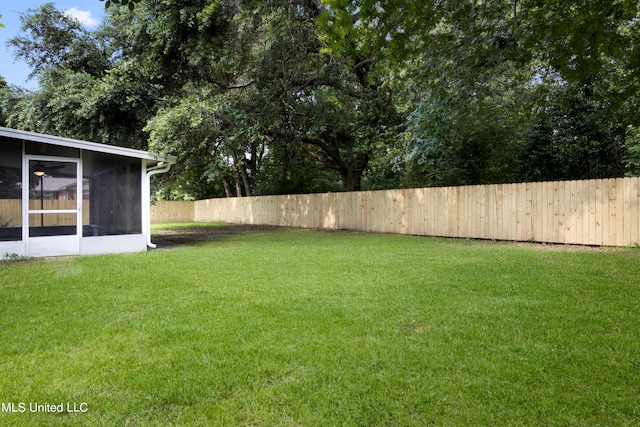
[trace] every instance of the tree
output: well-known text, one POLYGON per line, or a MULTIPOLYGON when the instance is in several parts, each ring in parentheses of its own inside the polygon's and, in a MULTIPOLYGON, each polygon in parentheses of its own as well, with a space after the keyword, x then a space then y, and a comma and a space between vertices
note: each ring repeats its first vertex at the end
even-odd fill
POLYGON ((0 126, 6 126, 8 117, 12 109, 12 105, 14 97, 13 91, 11 89, 4 78, 0 75, 0 126))
POLYGON ((640 117, 636 114, 640 80, 640 7, 631 0, 574 2, 551 0, 542 5, 532 0, 469 1, 457 0, 324 0, 278 0, 267 2, 248 0, 165 0, 154 2, 110 1, 104 25, 90 32, 48 5, 24 18, 24 34, 12 40, 21 57, 33 64, 42 89, 14 96, 2 114, 13 126, 178 155, 180 164, 162 192, 167 197, 241 196, 260 193, 344 190, 398 186, 460 184, 614 176, 639 171, 640 117))
MULTIPOLYGON (((228 19, 217 27, 225 31, 219 41, 227 55, 214 55, 204 42, 189 50, 189 61, 197 65, 198 74, 189 74, 187 80, 200 82, 195 88, 207 92, 192 98, 193 84, 184 86, 185 90, 172 101, 147 126, 153 146, 176 153, 190 152, 185 145, 193 145, 193 132, 197 133, 196 141, 207 137, 205 144, 194 145, 211 164, 209 176, 216 176, 226 182, 226 194, 253 194, 268 144, 271 164, 279 160, 285 176, 294 156, 284 155, 305 153, 325 167, 339 173, 344 190, 358 190, 370 158, 379 145, 387 143, 395 120, 388 93, 378 89, 365 76, 364 66, 350 61, 338 61, 321 53, 316 20, 321 10, 320 4, 313 1, 282 2, 248 4, 234 11, 229 9, 228 19), (232 191, 234 181, 236 190, 232 191)), ((192 19, 196 24, 203 14, 195 14, 192 19)))
MULTIPOLYGON (((531 161, 518 162, 519 155, 531 160, 532 138, 541 123, 563 125, 547 116, 558 110, 552 106, 567 102, 578 92, 587 106, 599 104, 610 110, 610 115, 592 115, 592 108, 571 111, 577 121, 585 124, 595 119, 608 121, 604 126, 617 136, 609 139, 610 132, 595 131, 593 126, 571 126, 570 133, 579 140, 590 140, 590 153, 601 152, 595 160, 607 174, 620 174, 619 160, 628 146, 620 129, 637 126, 637 115, 617 114, 639 88, 640 56, 638 41, 640 33, 639 5, 633 1, 603 2, 596 1, 580 2, 552 1, 542 4, 532 1, 515 0, 492 2, 447 0, 437 1, 388 1, 383 3, 372 0, 341 1, 328 0, 324 19, 327 35, 328 51, 349 55, 354 45, 374 53, 380 66, 375 71, 400 93, 409 94, 405 102, 411 112, 409 116, 406 150, 410 160, 427 174, 427 183, 470 183, 518 180, 536 175, 531 161), (553 89, 571 86, 570 91, 561 91, 564 100, 549 96, 553 89), (596 85, 607 81, 606 90, 596 85)), ((558 179, 564 175, 559 168, 548 168, 559 172, 551 178, 558 179)))
POLYGON ((47 72, 54 69, 64 68, 76 72, 82 71, 94 76, 101 76, 109 65, 109 53, 96 33, 92 33, 84 28, 80 22, 56 10, 52 3, 48 3, 37 9, 31 9, 21 16, 21 34, 9 40, 8 44, 15 49, 17 57, 23 59, 33 71, 29 77, 38 77, 47 72))
POLYGON ((208 183, 214 180, 222 181, 226 197, 252 195, 255 182, 255 175, 259 172, 265 149, 265 140, 256 129, 256 124, 249 121, 250 117, 238 112, 248 111, 249 105, 240 105, 250 101, 243 93, 227 93, 213 94, 208 90, 197 95, 193 94, 181 98, 178 104, 162 110, 148 122, 146 129, 150 134, 151 147, 163 151, 179 153, 183 162, 179 167, 185 171, 200 170, 208 183))
POLYGON ((611 96, 603 92, 602 82, 589 85, 564 84, 549 88, 546 105, 535 113, 535 120, 525 136, 526 143, 520 163, 524 179, 537 181, 550 180, 589 179, 622 176, 626 173, 625 160, 627 153, 625 139, 630 119, 626 118, 621 106, 613 105, 611 96), (618 120, 609 120, 610 115, 618 116, 618 120), (589 92, 600 89, 598 94, 589 92))
POLYGON ((273 22, 270 48, 263 57, 261 70, 256 82, 264 90, 266 99, 275 101, 273 121, 280 126, 271 133, 274 138, 303 151, 326 167, 339 173, 346 191, 359 190, 370 161, 386 145, 392 143, 390 136, 400 121, 390 93, 382 87, 370 73, 372 59, 363 52, 352 52, 339 58, 321 53, 324 45, 319 39, 318 20, 323 9, 319 2, 303 2, 295 8, 289 6, 281 8, 273 22))
POLYGON ((6 122, 7 114, 7 109, 5 105, 5 99, 8 97, 9 89, 8 85, 5 79, 0 75, 0 126, 5 126, 6 122))
POLYGON ((140 79, 132 78, 138 70, 129 62, 120 60, 118 56, 121 47, 110 43, 109 28, 105 27, 93 32, 84 29, 80 23, 56 10, 52 4, 45 5, 22 16, 22 33, 9 41, 17 50, 17 56, 25 60, 34 69, 33 76, 38 78, 41 88, 37 91, 25 94, 20 101, 20 106, 10 120, 12 126, 48 133, 144 149, 146 145, 142 129, 149 115, 150 100, 157 93, 140 79))

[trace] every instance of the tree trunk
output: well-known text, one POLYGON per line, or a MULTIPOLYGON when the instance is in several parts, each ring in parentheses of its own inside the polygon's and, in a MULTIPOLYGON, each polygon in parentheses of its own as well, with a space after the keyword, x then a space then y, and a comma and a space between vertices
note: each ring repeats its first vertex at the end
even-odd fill
POLYGON ((249 181, 249 177, 248 175, 245 167, 241 167, 240 169, 242 180, 244 186, 245 194, 247 197, 252 195, 252 191, 251 186, 249 181))
POLYGON ((345 191, 357 191, 361 190, 361 180, 363 173, 368 166, 369 158, 369 154, 365 152, 354 154, 353 150, 354 142, 350 136, 343 136, 341 140, 342 146, 346 146, 346 155, 341 154, 338 143, 327 143, 321 139, 315 138, 303 137, 300 147, 313 158, 321 163, 326 167, 338 171, 341 175, 345 191), (321 150, 313 149, 309 146, 315 146, 321 150))
POLYGON ((233 197, 233 193, 232 193, 230 184, 226 177, 223 177, 222 179, 226 197, 228 198, 233 197))
POLYGON ((361 182, 363 173, 368 164, 369 156, 367 153, 360 153, 354 157, 347 167, 340 170, 344 185, 346 191, 361 191, 361 182))
POLYGON ((251 190, 248 182, 248 178, 246 175, 246 170, 244 166, 240 164, 239 157, 235 151, 232 154, 233 162, 234 178, 235 180, 237 197, 243 197, 242 189, 243 185, 245 189, 245 195, 249 196, 251 194, 251 190))
POLYGON ((242 191, 242 182, 240 174, 239 169, 236 165, 233 169, 234 171, 234 177, 236 192, 236 197, 241 197, 243 196, 242 191))
POLYGON ((223 185, 225 192, 226 197, 228 198, 233 197, 233 195, 229 181, 220 167, 216 165, 215 168, 222 180, 223 185))

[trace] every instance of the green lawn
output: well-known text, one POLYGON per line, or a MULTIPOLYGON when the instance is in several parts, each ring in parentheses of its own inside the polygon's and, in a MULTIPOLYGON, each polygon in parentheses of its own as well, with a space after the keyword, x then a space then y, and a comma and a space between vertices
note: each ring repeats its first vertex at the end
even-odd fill
POLYGON ((4 405, 0 425, 104 425, 345 426, 478 425, 609 426, 640 425, 640 250, 569 251, 511 244, 438 239, 420 237, 283 229, 221 234, 210 241, 135 254, 0 263, 0 400, 4 405), (68 404, 86 409, 86 413, 30 413, 30 403, 68 404), (6 412, 8 402, 27 405, 24 413, 6 412))

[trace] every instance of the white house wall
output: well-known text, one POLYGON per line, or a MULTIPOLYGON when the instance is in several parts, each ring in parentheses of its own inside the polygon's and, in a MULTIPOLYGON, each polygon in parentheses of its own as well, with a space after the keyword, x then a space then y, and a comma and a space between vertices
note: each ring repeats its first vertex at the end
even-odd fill
POLYGON ((147 246, 146 241, 146 236, 142 234, 134 234, 130 235, 124 235, 89 237, 80 239, 80 255, 94 255, 114 253, 124 253, 141 252, 146 251, 147 246))
POLYGON ((6 241, 4 242, 0 242, 0 260, 12 255, 26 256, 26 252, 25 243, 22 241, 6 241))
POLYGON ((80 255, 96 255, 116 253, 126 253, 143 252, 147 250, 147 235, 136 234, 134 235, 124 235, 92 237, 80 238, 79 245, 79 252, 76 236, 56 236, 56 241, 60 243, 59 245, 52 245, 48 243, 43 245, 39 244, 38 238, 29 238, 29 250, 27 250, 25 242, 21 241, 0 242, 0 259, 4 259, 13 256, 25 256, 36 257, 57 256, 80 255), (64 239, 71 240, 65 242, 64 239))

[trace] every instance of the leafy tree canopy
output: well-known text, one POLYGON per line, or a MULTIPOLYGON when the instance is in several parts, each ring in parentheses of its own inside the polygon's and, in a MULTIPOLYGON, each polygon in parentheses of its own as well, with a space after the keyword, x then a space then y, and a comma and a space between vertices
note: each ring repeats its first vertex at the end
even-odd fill
POLYGON ((545 179, 557 179, 621 175, 630 164, 624 161, 630 142, 625 140, 626 129, 638 127, 638 118, 629 108, 637 99, 640 81, 640 13, 636 1, 590 1, 586 2, 507 0, 493 2, 450 0, 414 1, 326 0, 327 8, 322 18, 328 52, 348 56, 352 50, 368 50, 377 58, 377 73, 404 98, 409 117, 405 143, 407 166, 419 169, 425 183, 477 183, 528 179, 538 176, 534 171, 544 168, 555 173, 544 174, 545 179), (530 154, 542 144, 564 154, 556 160, 580 166, 560 168, 531 163, 543 159, 530 154), (545 122, 546 138, 540 139, 541 122, 545 122), (569 104, 578 100, 584 108, 574 108, 569 104))
POLYGON ((23 16, 22 33, 11 41, 19 57, 31 64, 41 89, 31 92, 0 86, 1 120, 12 126, 179 155, 179 163, 160 190, 163 197, 192 198, 292 192, 350 190, 391 187, 609 177, 640 172, 640 116, 636 113, 640 88, 640 6, 634 1, 501 0, 496 2, 452 0, 278 0, 269 2, 226 0, 109 0, 104 24, 91 32, 48 4, 23 16))

